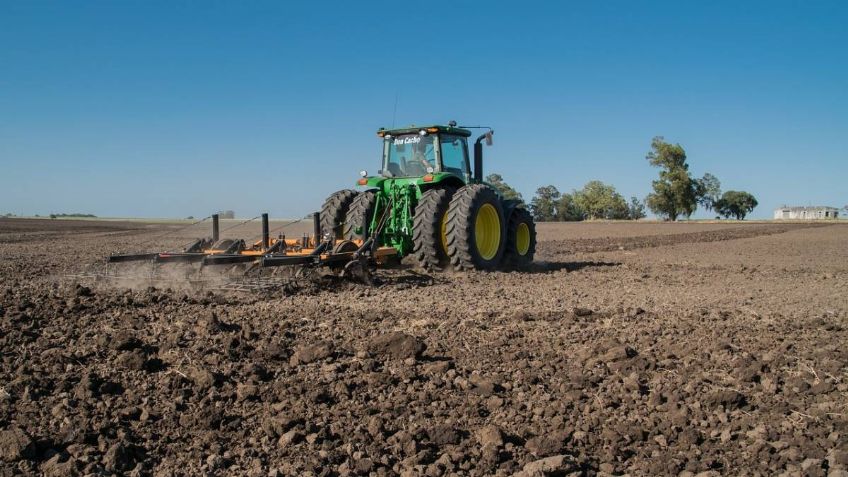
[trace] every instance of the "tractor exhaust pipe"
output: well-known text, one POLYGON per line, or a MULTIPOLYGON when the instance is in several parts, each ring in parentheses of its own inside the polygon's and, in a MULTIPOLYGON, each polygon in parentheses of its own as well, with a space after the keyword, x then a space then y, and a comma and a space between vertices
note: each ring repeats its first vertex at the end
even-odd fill
POLYGON ((477 138, 474 144, 474 178, 475 182, 482 182, 484 178, 483 169, 483 145, 481 141, 485 140, 487 145, 491 145, 493 132, 492 129, 477 138))
POLYGON ((261 215, 262 233, 262 246, 264 250, 270 247, 269 224, 269 217, 268 213, 264 213, 261 215))
POLYGON ((212 214, 212 242, 215 243, 219 241, 219 214, 212 214))
POLYGON ((474 144, 474 178, 475 182, 482 182, 483 178, 483 157, 482 159, 483 152, 483 148, 479 138, 474 144))

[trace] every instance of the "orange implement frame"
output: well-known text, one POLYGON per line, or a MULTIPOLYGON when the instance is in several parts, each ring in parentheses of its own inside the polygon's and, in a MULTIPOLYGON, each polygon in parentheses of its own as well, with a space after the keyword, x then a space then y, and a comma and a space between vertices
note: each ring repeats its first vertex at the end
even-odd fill
POLYGON ((180 262, 187 263, 199 262, 203 265, 221 265, 257 263, 263 267, 294 265, 329 266, 343 266, 352 261, 367 257, 379 263, 384 262, 388 256, 397 255, 397 250, 392 247, 375 247, 372 241, 352 240, 320 240, 320 231, 318 223, 318 214, 313 214, 314 232, 312 236, 305 236, 300 239, 290 239, 283 236, 271 238, 268 231, 268 214, 262 214, 263 238, 246 247, 243 240, 219 241, 218 223, 217 216, 213 216, 213 231, 211 239, 200 239, 182 252, 164 252, 109 255, 108 262, 115 263, 152 260, 156 263, 180 262))

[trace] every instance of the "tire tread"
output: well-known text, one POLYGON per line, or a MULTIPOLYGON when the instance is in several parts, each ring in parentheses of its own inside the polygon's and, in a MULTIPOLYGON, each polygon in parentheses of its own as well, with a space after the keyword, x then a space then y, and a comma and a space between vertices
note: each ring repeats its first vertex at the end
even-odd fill
POLYGON ((340 238, 342 230, 340 228, 345 222, 347 212, 353 200, 359 194, 356 190, 345 189, 333 193, 325 200, 320 213, 320 223, 322 235, 334 230, 336 237, 340 238))
POLYGON ((511 212, 508 224, 506 248, 504 254, 504 265, 509 268, 519 268, 524 267, 532 263, 536 249, 536 236, 535 223, 532 216, 528 210, 522 206, 516 208, 511 212), (523 222, 527 224, 530 232, 530 242, 528 250, 526 254, 522 256, 517 253, 516 234, 518 225, 523 222))
POLYGON ((359 193, 353 200, 346 215, 346 220, 343 229, 343 237, 347 240, 366 240, 369 236, 368 227, 376 205, 376 192, 372 190, 359 193), (363 234, 356 233, 357 227, 363 227, 363 234))
POLYGON ((488 186, 484 184, 468 184, 457 191, 450 203, 447 230, 448 253, 450 257, 450 262, 453 267, 461 270, 484 269, 492 270, 499 267, 505 245, 505 231, 502 206, 496 193, 488 186), (501 238, 499 250, 493 259, 488 261, 483 260, 473 249, 472 239, 475 221, 471 214, 486 202, 496 205, 501 221, 501 238))
POLYGON ((445 186, 444 188, 435 188, 425 191, 415 208, 413 223, 413 256, 418 265, 425 270, 442 271, 449 263, 449 258, 441 246, 441 219, 443 214, 448 212, 451 199, 456 190, 445 186))

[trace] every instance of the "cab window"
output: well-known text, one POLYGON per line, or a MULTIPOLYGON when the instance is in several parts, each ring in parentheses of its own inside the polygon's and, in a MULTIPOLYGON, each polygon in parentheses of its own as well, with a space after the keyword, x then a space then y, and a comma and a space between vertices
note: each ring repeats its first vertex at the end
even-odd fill
POLYGON ((384 163, 383 174, 389 177, 409 177, 422 176, 427 173, 429 169, 435 169, 435 159, 434 136, 421 136, 417 134, 407 134, 385 138, 384 163))
POLYGON ((457 175, 463 177, 468 173, 469 169, 468 165, 466 141, 464 137, 453 135, 442 134, 440 137, 442 172, 449 172, 457 175))

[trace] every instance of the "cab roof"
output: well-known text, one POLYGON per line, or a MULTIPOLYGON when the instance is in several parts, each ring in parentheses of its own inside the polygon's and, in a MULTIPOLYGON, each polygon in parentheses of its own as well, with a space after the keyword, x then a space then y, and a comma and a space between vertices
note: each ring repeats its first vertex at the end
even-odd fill
POLYGON ((376 133, 381 136, 386 135, 417 134, 422 130, 425 130, 429 133, 448 133, 468 137, 473 133, 469 130, 453 126, 441 125, 429 125, 419 126, 411 125, 404 128, 389 129, 381 128, 376 133))

